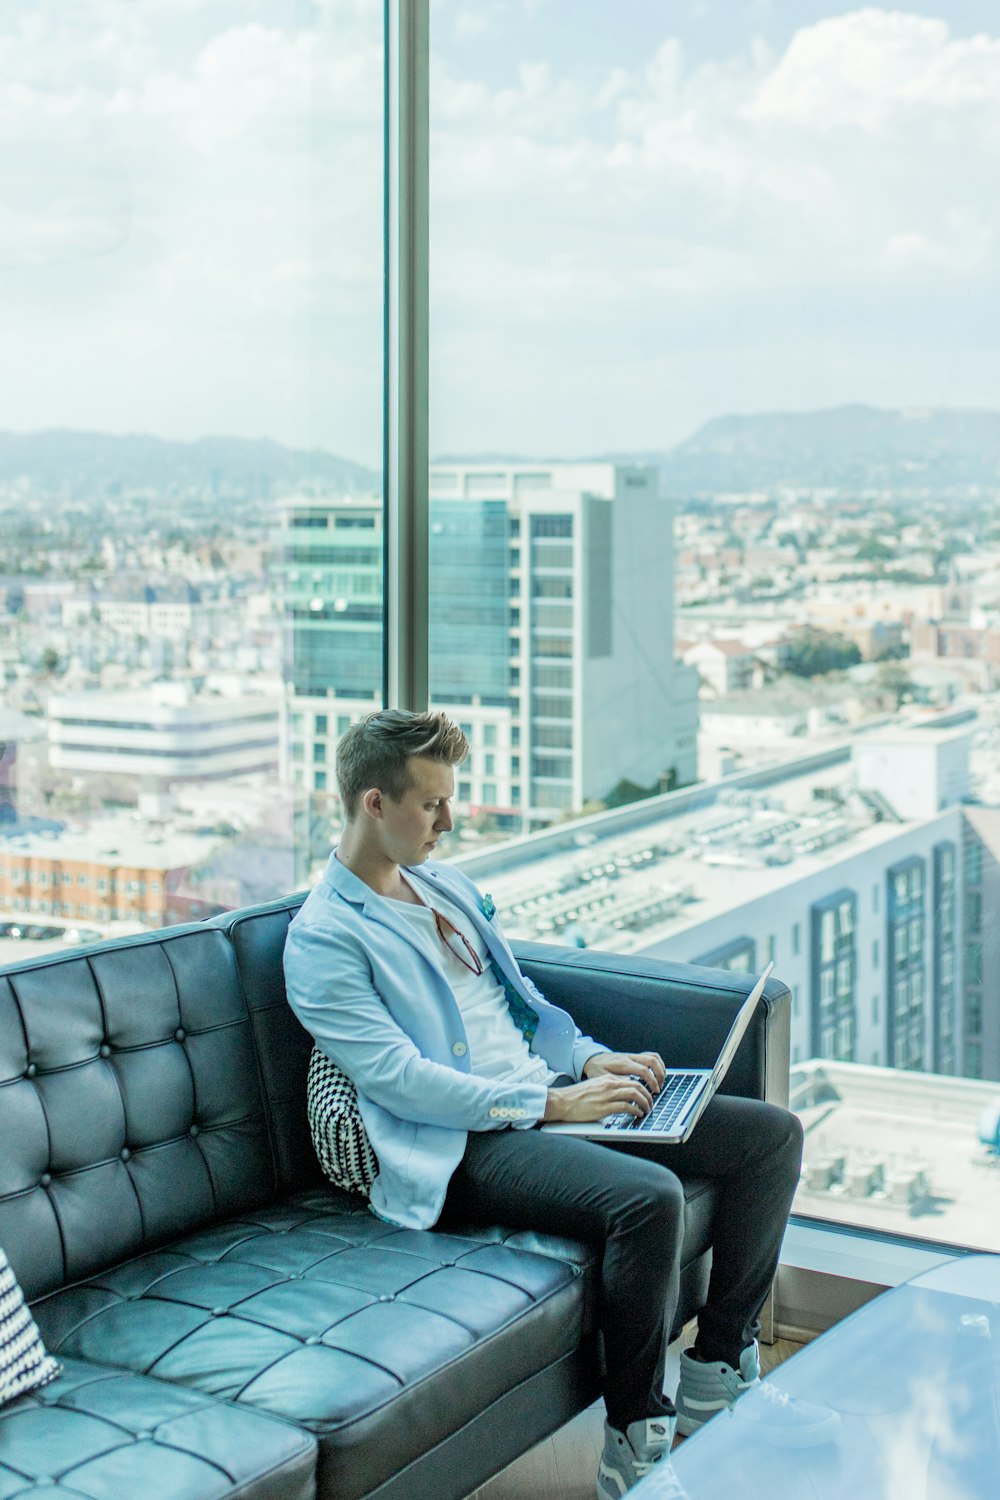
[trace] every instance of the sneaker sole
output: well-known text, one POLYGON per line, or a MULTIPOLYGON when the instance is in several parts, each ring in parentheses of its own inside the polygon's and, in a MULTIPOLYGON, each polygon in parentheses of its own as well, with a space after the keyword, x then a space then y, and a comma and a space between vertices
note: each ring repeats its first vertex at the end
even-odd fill
POLYGON ((679 1407, 677 1414, 676 1433, 681 1436, 688 1437, 694 1434, 710 1420, 721 1412, 729 1410, 729 1406, 721 1405, 701 1416, 688 1415, 679 1407))

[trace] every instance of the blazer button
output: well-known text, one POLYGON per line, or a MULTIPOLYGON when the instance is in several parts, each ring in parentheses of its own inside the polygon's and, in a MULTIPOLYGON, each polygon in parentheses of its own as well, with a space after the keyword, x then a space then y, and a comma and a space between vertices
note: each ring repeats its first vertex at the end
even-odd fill
POLYGON ((499 1118, 501 1113, 500 1109, 494 1107, 489 1110, 489 1116, 492 1118, 499 1118))
POLYGON ((465 1043, 459 1041, 454 1044, 452 1049, 453 1053, 456 1057, 461 1057, 465 1055, 467 1051, 467 1047, 465 1043))

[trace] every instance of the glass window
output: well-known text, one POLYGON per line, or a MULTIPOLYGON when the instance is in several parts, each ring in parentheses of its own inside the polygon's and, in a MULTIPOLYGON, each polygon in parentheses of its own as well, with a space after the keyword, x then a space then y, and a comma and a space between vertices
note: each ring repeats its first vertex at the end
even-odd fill
MULTIPOLYGON (((259 898, 261 873, 239 848, 266 845, 274 896, 310 883, 327 857, 337 823, 330 802, 294 788, 303 742, 327 735, 327 700, 344 698, 344 717, 377 708, 382 682, 383 8, 203 0, 178 6, 93 0, 46 7, 13 0, 0 11, 4 101, 17 114, 17 180, 6 183, 0 300, 6 356, 0 378, 5 425, 19 433, 16 492, 0 483, 0 626, 4 709, 47 705, 57 748, 28 775, 37 750, 22 736, 12 766, 0 752, 0 823, 15 818, 73 846, 161 850, 183 838, 185 870, 169 903, 179 919, 259 898), (16 678, 18 703, 9 702, 7 669, 16 678), (239 806, 238 829, 223 809, 239 806)), ((136 907, 128 920, 153 926, 158 915, 136 907)))
POLYGON ((982 876, 982 846, 976 839, 965 845, 965 877, 967 885, 976 885, 980 883, 982 876))
MULTIPOLYGON (((678 960, 724 950, 745 931, 776 935, 782 978, 802 989, 789 1043, 804 1079, 822 1064, 840 1101, 829 1131, 867 1140, 868 1120, 890 1094, 897 1113, 876 1145, 888 1156, 925 1141, 935 1081, 895 1079, 891 1091, 853 1064, 965 1070, 966 948, 1000 917, 976 851, 990 820, 962 797, 1000 803, 989 755, 990 694, 976 698, 983 719, 940 726, 916 657, 949 668, 944 613, 968 633, 995 608, 980 565, 995 544, 987 511, 949 490, 945 409, 955 388, 988 407, 982 349, 993 349, 1000 263, 988 234, 954 251, 955 224, 982 224, 993 181, 980 142, 992 139, 980 82, 981 46, 1000 44, 995 18, 928 31, 924 18, 857 15, 832 4, 712 8, 692 22, 685 9, 623 0, 611 31, 588 0, 560 27, 553 8, 506 0, 477 10, 475 31, 456 0, 432 7, 430 451, 443 455, 565 454, 563 463, 491 459, 434 465, 431 502, 467 510, 462 571, 431 552, 434 606, 468 620, 469 682, 455 682, 456 663, 431 652, 432 700, 453 709, 487 691, 503 699, 495 782, 509 803, 452 844, 509 904, 536 885, 567 906, 600 887, 611 911, 659 898, 639 920, 581 918, 587 946, 678 960), (914 786, 892 741, 928 748, 942 732, 939 783, 932 748, 914 786), (491 850, 512 833, 546 835, 538 845, 489 872, 491 850), (939 1005, 949 946, 962 990, 939 1005), (648 465, 592 462, 590 454, 649 453, 648 465), (785 626, 793 614, 814 620, 808 633, 785 626), (523 757, 514 798, 510 749, 523 757), (968 765, 954 733, 968 722, 968 765)), ((885 1205, 845 1194, 823 1199, 802 1192, 801 1211, 884 1227, 885 1205)), ((954 465, 986 494, 995 476, 988 449, 968 437, 954 465)), ((963 1235, 961 1206, 906 1218, 907 1233, 963 1235)), ((526 913, 519 937, 553 932, 526 913)), ((811 1116, 807 1150, 822 1148, 811 1116)))
POLYGON ((967 944, 966 950, 965 973, 967 982, 971 984, 980 984, 982 980, 982 946, 978 941, 967 944))

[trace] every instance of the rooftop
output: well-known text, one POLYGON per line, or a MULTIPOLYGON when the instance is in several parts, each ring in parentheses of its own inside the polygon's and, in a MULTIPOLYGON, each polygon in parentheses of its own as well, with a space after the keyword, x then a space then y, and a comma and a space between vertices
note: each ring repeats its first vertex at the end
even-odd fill
MULTIPOLYGON (((462 857, 459 862, 479 885, 489 886, 509 937, 572 943, 624 953, 642 951, 737 906, 786 887, 829 868, 831 861, 878 847, 928 820, 888 817, 890 810, 857 792, 851 747, 867 736, 836 742, 829 750, 733 776, 706 787, 695 787, 559 827, 550 833, 462 857)), ((938 729, 893 730, 893 734, 912 734, 919 743, 968 735, 970 726, 945 723, 938 729)), ((984 747, 979 760, 989 764, 993 756, 984 747)))
POLYGON ((790 1102, 806 1128, 802 1179, 793 1211, 839 1222, 995 1251, 1000 1249, 1000 1154, 990 1153, 980 1139, 981 1123, 995 1124, 1000 1110, 1000 1084, 841 1063, 814 1061, 792 1068, 790 1102))
POLYGON ((30 833, 4 839, 0 844, 0 854, 8 865, 19 858, 56 862, 78 862, 111 868, 127 868, 157 871, 185 868, 202 862, 218 842, 218 836, 208 831, 194 828, 152 826, 131 814, 120 814, 101 819, 84 826, 30 833))

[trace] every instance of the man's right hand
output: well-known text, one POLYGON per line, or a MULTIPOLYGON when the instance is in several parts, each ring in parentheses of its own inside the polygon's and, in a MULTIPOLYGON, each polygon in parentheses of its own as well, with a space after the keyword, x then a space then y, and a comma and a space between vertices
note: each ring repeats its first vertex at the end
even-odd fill
POLYGON ((543 1121, 547 1123, 578 1123, 593 1122, 612 1114, 625 1113, 640 1117, 648 1113, 652 1105, 652 1096, 645 1086, 633 1078, 604 1073, 576 1084, 561 1088, 548 1090, 543 1121))

